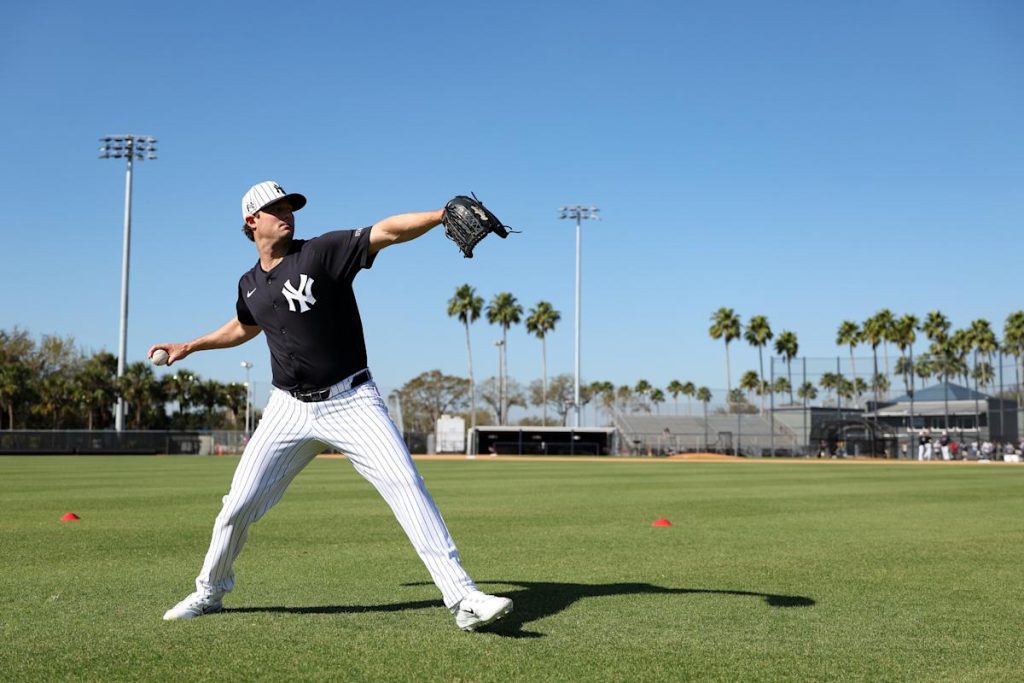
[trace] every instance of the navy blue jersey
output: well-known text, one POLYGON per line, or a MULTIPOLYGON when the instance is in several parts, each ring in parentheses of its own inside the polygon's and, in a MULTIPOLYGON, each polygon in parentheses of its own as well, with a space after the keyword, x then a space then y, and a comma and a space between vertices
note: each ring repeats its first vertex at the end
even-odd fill
POLYGON ((353 279, 360 269, 372 267, 374 259, 369 250, 370 228, 329 232, 309 240, 293 240, 288 253, 281 262, 270 271, 264 271, 259 262, 240 278, 236 308, 238 321, 246 325, 258 325, 266 336, 271 355, 273 385, 284 390, 307 390, 327 387, 366 367, 367 359, 362 324, 352 286, 353 279))

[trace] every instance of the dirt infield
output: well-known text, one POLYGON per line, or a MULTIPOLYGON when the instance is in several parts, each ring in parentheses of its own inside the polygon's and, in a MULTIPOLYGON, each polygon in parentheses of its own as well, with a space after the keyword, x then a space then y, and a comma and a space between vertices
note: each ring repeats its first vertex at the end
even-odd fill
POLYGON ((731 462, 738 462, 746 459, 724 454, 712 453, 683 453, 666 457, 666 459, 676 461, 680 460, 685 461, 697 461, 706 462, 710 461, 731 462))

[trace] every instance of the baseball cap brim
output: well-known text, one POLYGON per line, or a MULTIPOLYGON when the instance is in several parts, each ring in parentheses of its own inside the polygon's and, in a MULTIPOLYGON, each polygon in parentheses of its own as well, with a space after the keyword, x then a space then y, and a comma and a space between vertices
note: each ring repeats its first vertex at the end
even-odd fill
MULTIPOLYGON (((288 200, 290 202, 293 211, 297 211, 301 209, 306 205, 307 201, 306 197, 304 195, 297 193, 290 193, 283 196, 274 198, 273 200, 260 207, 251 215, 255 215, 255 213, 263 210, 272 205, 284 200, 288 200)), ((243 228, 247 226, 247 223, 243 223, 243 228)))
POLYGON ((293 211, 299 210, 305 206, 308 201, 304 195, 297 193, 290 193, 283 196, 275 198, 271 201, 258 208, 256 212, 261 211, 272 205, 280 202, 284 200, 288 200, 292 207, 293 211))

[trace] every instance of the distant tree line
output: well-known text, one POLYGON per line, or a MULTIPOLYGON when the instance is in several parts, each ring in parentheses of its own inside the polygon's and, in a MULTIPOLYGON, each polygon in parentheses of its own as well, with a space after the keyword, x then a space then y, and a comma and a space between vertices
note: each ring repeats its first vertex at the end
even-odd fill
MULTIPOLYGON (((1024 359, 1024 311, 1012 312, 1006 320, 999 340, 990 322, 979 318, 965 328, 954 330, 945 314, 932 310, 923 321, 910 314, 898 317, 885 308, 864 322, 841 321, 835 343, 850 353, 851 378, 834 372, 823 373, 816 383, 793 384, 791 366, 800 351, 796 333, 784 330, 775 335, 765 315, 754 315, 745 325, 733 309, 722 307, 712 314, 709 336, 725 343, 726 392, 715 412, 757 413, 753 400, 775 394, 786 396, 791 404, 815 401, 820 387, 827 395, 856 403, 868 392, 885 401, 890 392, 890 377, 900 377, 907 391, 914 391, 915 379, 972 380, 985 390, 994 380, 994 355, 999 351, 1015 360, 1014 382, 1018 403, 1024 359), (729 343, 741 338, 758 350, 758 369, 744 372, 734 387, 729 356, 729 343), (765 376, 763 349, 774 339, 774 351, 786 362, 786 373, 769 381, 765 376), (857 372, 855 350, 860 345, 871 346, 873 367, 867 381, 857 372), (929 348, 915 357, 910 353, 919 331, 929 340, 929 348), (900 355, 890 369, 889 343, 897 348, 900 355)), ((23 329, 0 330, 0 428, 67 428, 105 429, 113 426, 113 407, 119 395, 127 403, 126 426, 133 429, 240 428, 244 423, 245 385, 205 380, 185 368, 157 379, 149 362, 128 364, 124 377, 116 379, 117 357, 107 352, 85 354, 76 348, 73 338, 47 335, 36 342, 23 329)), ((574 402, 574 380, 568 373, 547 377, 546 340, 562 317, 548 302, 540 301, 525 315, 526 330, 541 342, 541 378, 524 386, 507 375, 508 330, 523 321, 523 308, 510 292, 497 292, 487 306, 472 286, 464 283, 447 303, 447 313, 465 327, 469 378, 447 375, 436 369, 422 373, 398 389, 406 430, 430 432, 441 414, 463 415, 469 424, 508 424, 510 407, 538 407, 541 415, 521 418, 521 425, 565 425, 574 402), (499 374, 476 384, 469 327, 483 315, 502 330, 499 374)), ((690 414, 694 399, 702 405, 705 416, 714 397, 708 387, 673 379, 662 389, 641 378, 634 384, 615 385, 604 380, 581 384, 581 403, 610 421, 614 412, 659 412, 670 395, 678 414, 680 395, 688 401, 690 414)))
POLYGON ((157 378, 150 363, 143 361, 127 364, 123 378, 117 379, 117 357, 109 352, 86 353, 79 349, 71 336, 43 335, 37 342, 23 329, 0 330, 0 429, 110 429, 114 427, 114 407, 119 396, 126 402, 125 427, 129 429, 243 429, 247 391, 242 383, 223 384, 215 380, 204 380, 196 373, 182 367, 174 374, 157 378))
MULTIPOLYGON (((497 292, 487 304, 470 284, 462 284, 447 302, 447 316, 457 318, 465 329, 469 376, 468 380, 443 375, 437 370, 422 374, 397 391, 403 403, 403 417, 407 428, 416 431, 429 431, 439 414, 435 410, 443 403, 449 414, 463 414, 471 425, 484 420, 489 424, 508 425, 510 408, 534 406, 541 410, 541 415, 524 417, 519 424, 540 425, 564 425, 574 404, 575 384, 573 376, 564 373, 548 378, 546 346, 547 336, 554 331, 562 315, 549 302, 542 300, 526 312, 525 325, 527 332, 541 342, 541 377, 525 387, 507 375, 508 329, 524 321, 524 308, 511 292, 497 292), (474 374, 470 326, 484 314, 488 323, 501 327, 499 374, 477 385, 474 374), (438 397, 441 392, 446 400, 423 400, 424 394, 438 397), (486 407, 478 408, 478 396, 486 407)), ((581 409, 593 404, 593 409, 603 411, 610 421, 612 412, 657 411, 666 400, 666 391, 675 398, 693 388, 689 395, 704 403, 705 409, 713 397, 709 389, 674 381, 664 390, 654 387, 644 379, 633 385, 616 386, 606 380, 580 384, 581 409)))
MULTIPOLYGON (((948 317, 938 310, 929 312, 923 320, 910 313, 897 317, 892 311, 883 308, 863 322, 843 320, 836 331, 836 345, 849 352, 851 376, 847 377, 839 372, 825 372, 819 379, 818 386, 837 398, 858 403, 869 391, 875 401, 889 399, 891 386, 890 377, 898 376, 908 394, 915 391, 915 380, 926 382, 933 378, 946 382, 957 381, 968 387, 973 382, 984 391, 992 386, 996 377, 995 357, 998 352, 1013 359, 1016 399, 1020 404, 1020 378, 1024 361, 1024 311, 1012 312, 1006 317, 1000 340, 991 322, 985 319, 974 319, 966 328, 954 329, 948 317), (857 370, 855 351, 860 345, 871 346, 872 366, 865 381, 857 370), (920 331, 929 343, 927 350, 914 356, 912 350, 920 331), (889 344, 895 345, 899 355, 894 365, 890 366, 889 344), (880 365, 879 346, 883 352, 880 365)), ((722 306, 711 315, 710 338, 724 341, 726 378, 730 403, 759 395, 762 403, 769 394, 788 394, 790 403, 795 403, 794 394, 805 402, 817 397, 817 388, 808 381, 795 388, 792 381, 791 362, 797 357, 799 346, 795 332, 783 331, 775 336, 765 315, 755 315, 744 325, 733 309, 722 306), (759 351, 759 371, 749 370, 742 375, 737 387, 733 389, 729 350, 730 342, 741 338, 759 351), (770 381, 765 377, 762 350, 774 338, 774 351, 786 362, 787 374, 770 381)))
MULTIPOLYGON (((476 386, 475 396, 479 399, 475 424, 508 424, 507 411, 510 406, 526 409, 532 406, 541 410, 541 415, 528 415, 518 420, 517 424, 535 426, 563 426, 567 424, 574 397, 574 377, 569 374, 559 374, 552 377, 533 380, 526 387, 510 377, 504 381, 504 418, 502 414, 501 381, 499 377, 490 377, 476 386)), ((464 417, 468 425, 472 423, 470 382, 466 378, 444 374, 439 370, 430 370, 410 380, 394 393, 400 402, 405 429, 409 431, 432 432, 437 419, 445 414, 464 417)), ((659 412, 666 400, 666 391, 652 386, 647 380, 640 380, 634 385, 615 385, 604 380, 581 384, 580 392, 583 409, 595 411, 595 421, 610 422, 613 413, 659 412)), ((678 396, 683 395, 702 403, 705 413, 713 395, 707 387, 699 387, 674 381, 666 390, 675 400, 678 413, 678 396)), ((756 408, 745 403, 741 397, 740 402, 730 408, 734 411, 756 412, 756 408)))

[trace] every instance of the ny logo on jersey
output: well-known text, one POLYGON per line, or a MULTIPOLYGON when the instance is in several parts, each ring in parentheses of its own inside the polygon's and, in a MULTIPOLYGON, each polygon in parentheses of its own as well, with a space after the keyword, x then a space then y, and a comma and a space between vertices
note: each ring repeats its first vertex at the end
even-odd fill
POLYGON ((314 280, 305 274, 300 274, 300 279, 298 288, 294 287, 289 280, 286 280, 281 292, 285 296, 288 301, 289 309, 292 313, 296 311, 296 304, 298 304, 300 313, 304 313, 310 310, 311 306, 317 302, 312 292, 312 288, 314 280))

